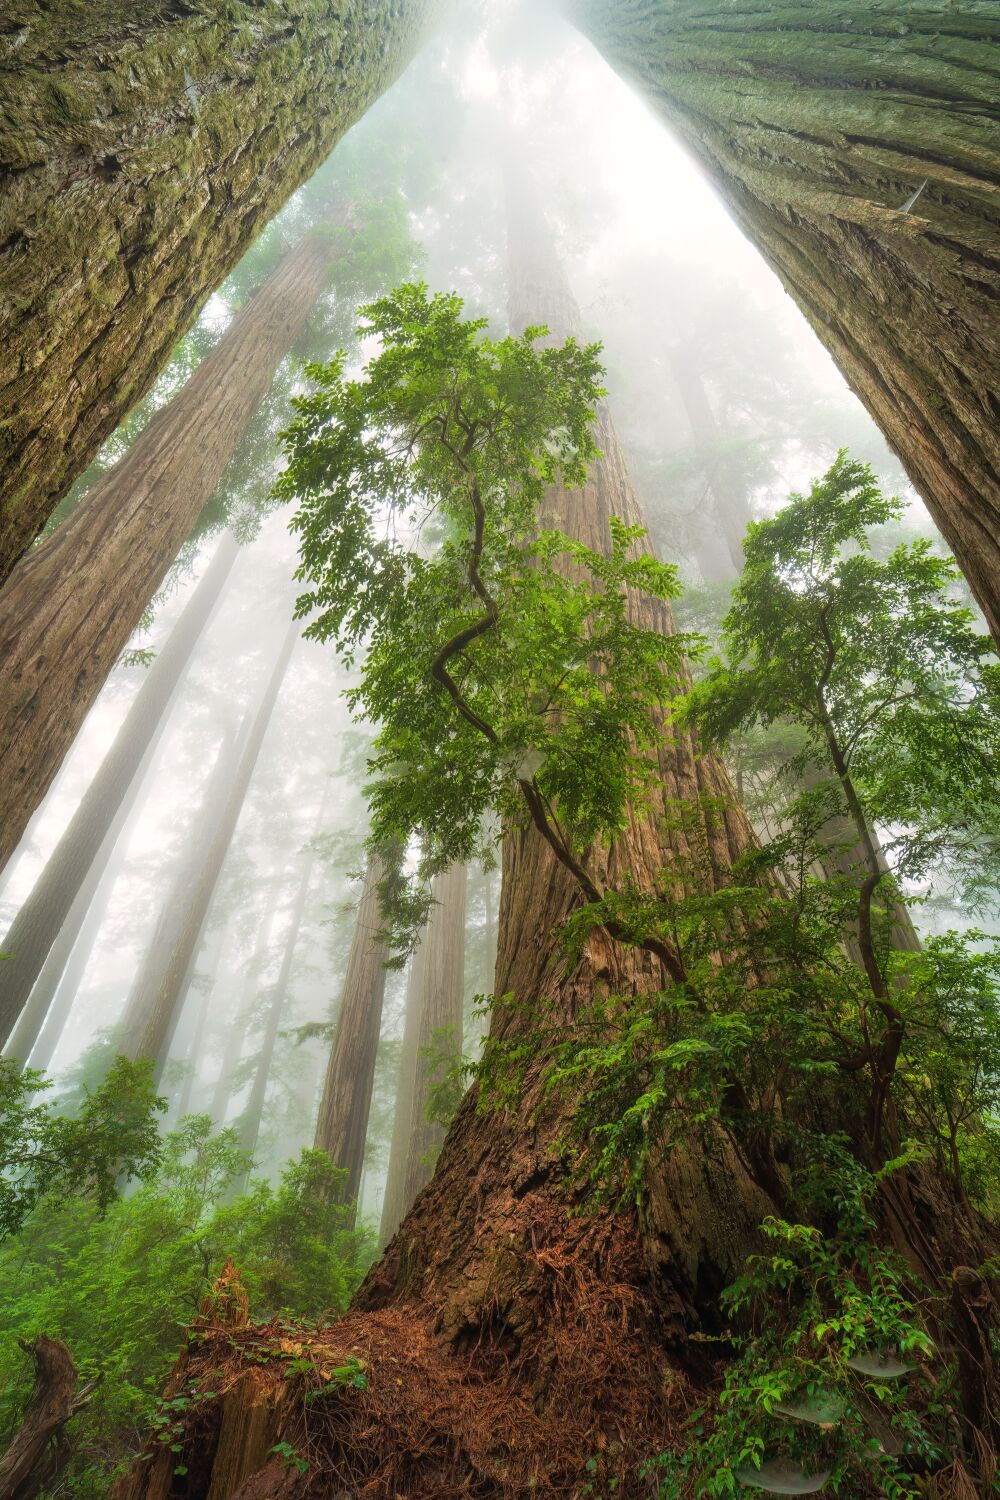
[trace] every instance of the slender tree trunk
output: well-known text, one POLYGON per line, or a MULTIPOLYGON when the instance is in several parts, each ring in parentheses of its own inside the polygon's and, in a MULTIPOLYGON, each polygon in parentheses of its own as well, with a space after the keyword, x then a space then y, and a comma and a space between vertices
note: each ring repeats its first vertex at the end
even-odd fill
POLYGON ((100 478, 56 532, 23 560, 0 592, 0 654, 7 663, 0 694, 0 850, 13 847, 37 801, 42 797, 100 690, 245 435, 278 366, 303 327, 327 281, 330 245, 311 233, 287 252, 262 288, 236 316, 223 336, 174 399, 156 414, 119 463, 100 478))
POLYGON ((208 0, 195 6, 157 0, 89 0, 9 0, 4 9, 5 58, 0 59, 0 313, 5 341, 0 370, 0 460, 5 498, 0 515, 0 580, 36 535, 56 503, 152 381, 208 297, 289 195, 321 164, 339 138, 396 77, 419 43, 429 8, 425 0, 278 0, 251 6, 208 0))
POLYGON ((275 907, 270 903, 266 912, 261 914, 253 950, 245 971, 238 1002, 233 1012, 237 1035, 233 1039, 231 1027, 227 1027, 225 1048, 219 1072, 214 1085, 209 1110, 212 1119, 219 1126, 225 1122, 234 1089, 234 1078, 239 1066, 246 1031, 261 972, 265 966, 275 917, 275 907))
POLYGON ((434 880, 433 894, 436 905, 431 910, 421 954, 421 987, 414 1078, 411 1093, 403 1213, 408 1209, 432 1175, 435 1160, 445 1136, 445 1127, 427 1118, 431 1087, 440 1080, 440 1065, 436 1068, 427 1057, 428 1050, 444 1048, 461 1056, 463 1019, 466 895, 466 866, 457 864, 434 880))
POLYGON ((412 1103, 418 1059, 418 1037, 421 1019, 422 987, 422 943, 411 956, 405 999, 404 1026, 399 1064, 387 1174, 380 1223, 380 1242, 383 1246, 391 1239, 410 1205, 406 1195, 412 1103))
POLYGON ((4 1055, 24 1063, 33 1057, 33 1067, 47 1067, 68 1017, 110 899, 144 789, 148 786, 161 733, 160 729, 127 791, 113 822, 85 876, 45 958, 28 999, 5 1046, 4 1055))
POLYGON ((356 1199, 360 1187, 384 997, 388 951, 377 935, 382 925, 378 888, 386 870, 383 859, 371 854, 366 867, 336 1026, 330 1053, 316 1127, 315 1146, 326 1151, 335 1165, 346 1173, 341 1193, 346 1203, 356 1199))
POLYGON ((743 541, 750 514, 745 488, 734 480, 721 449, 722 440, 717 421, 699 369, 685 351, 675 346, 669 346, 666 355, 683 403, 693 438, 705 451, 705 468, 715 504, 714 513, 717 523, 716 545, 724 557, 712 552, 708 554, 712 576, 707 581, 721 581, 740 572, 743 565, 743 541))
POLYGON ((259 702, 240 737, 238 759, 234 766, 224 750, 210 784, 210 803, 217 806, 205 843, 197 856, 197 868, 184 873, 185 889, 177 891, 153 944, 149 962, 144 967, 129 1002, 122 1030, 121 1053, 133 1059, 148 1057, 154 1059, 157 1080, 161 1074, 193 956, 234 831, 299 630, 297 622, 291 622, 259 702))
POLYGON ((220 969, 230 946, 233 925, 231 919, 219 927, 208 943, 207 972, 200 977, 196 960, 185 1007, 196 1006, 196 1016, 185 1052, 186 1071, 176 1101, 171 1101, 174 1118, 181 1119, 190 1112, 200 1068, 205 1037, 220 969))
POLYGON ((0 970, 0 1040, 7 1040, 58 935, 72 925, 72 910, 81 889, 95 873, 98 879, 115 845, 108 833, 124 803, 136 795, 154 746, 165 725, 174 694, 226 584, 239 549, 235 539, 227 532, 176 624, 151 667, 115 739, 27 900, 23 904, 0 949, 13 955, 0 970))
MULTIPOLYGON (((292 970, 316 857, 314 847, 308 847, 301 856, 301 870, 290 914, 279 971, 271 992, 253 1080, 248 1100, 238 1125, 240 1144, 251 1155, 255 1152, 261 1124, 280 1023, 287 1009, 291 986, 292 970)), ((321 805, 313 838, 322 832, 330 793, 326 791, 321 805)))
POLYGON ((990 0, 919 7, 911 0, 804 7, 795 0, 700 5, 693 0, 570 0, 569 12, 617 68, 640 88, 702 166, 739 224, 782 280, 898 454, 964 572, 996 638, 1000 639, 1000 412, 996 391, 996 350, 1000 341, 1000 131, 997 127, 997 77, 1000 70, 1000 16, 990 0))

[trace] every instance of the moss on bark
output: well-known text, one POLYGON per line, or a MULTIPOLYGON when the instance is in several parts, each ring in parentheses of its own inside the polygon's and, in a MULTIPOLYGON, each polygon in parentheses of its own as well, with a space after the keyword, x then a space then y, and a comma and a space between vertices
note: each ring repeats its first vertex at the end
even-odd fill
POLYGON ((991 0, 932 6, 903 0, 828 6, 780 0, 698 3, 694 0, 570 0, 570 13, 614 65, 646 95, 704 168, 739 223, 783 281, 899 456, 962 567, 996 637, 1000 638, 1000 427, 995 358, 1000 332, 1000 12, 991 0))
POLYGON ((433 0, 429 0, 189 0, 10 0, 0 23, 0 319, 5 331, 0 366, 0 580, 7 573, 99 446, 146 390, 201 306, 278 208, 400 71, 415 47, 433 0))

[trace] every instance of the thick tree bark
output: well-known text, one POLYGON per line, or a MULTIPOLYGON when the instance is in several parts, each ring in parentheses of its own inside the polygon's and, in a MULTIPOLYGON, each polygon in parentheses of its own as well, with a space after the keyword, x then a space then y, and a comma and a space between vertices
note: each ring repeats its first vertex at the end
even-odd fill
POLYGON ((210 783, 206 841, 199 846, 192 866, 185 863, 180 884, 169 901, 152 943, 149 955, 130 998, 122 1028, 120 1051, 131 1059, 154 1058, 157 1081, 163 1068, 191 964, 218 879, 224 863, 299 630, 297 622, 291 622, 257 705, 248 715, 245 730, 239 737, 236 763, 224 749, 210 783))
POLYGON ((119 463, 101 477, 55 533, 25 558, 0 592, 0 654, 6 665, 0 688, 0 857, 16 843, 112 669, 243 438, 279 364, 301 330, 327 280, 328 245, 309 234, 286 254, 270 277, 233 320, 223 337, 172 401, 158 412, 119 463))
POLYGON ((409 1122, 403 1204, 403 1214, 432 1176, 434 1161, 446 1135, 443 1126, 427 1119, 431 1088, 439 1079, 439 1071, 428 1060, 427 1051, 444 1045, 461 1055, 463 1018, 466 897, 466 866, 457 864, 433 881, 434 906, 431 910, 421 952, 421 983, 413 1083, 409 1103, 409 1122))
POLYGON ((315 1135, 315 1146, 326 1151, 335 1165, 346 1173, 341 1193, 345 1203, 356 1199, 360 1187, 384 997, 388 949, 378 935, 382 925, 378 888, 385 874, 385 863, 378 855, 370 855, 366 866, 339 1011, 324 1082, 315 1135))
POLYGON ((77 1392, 77 1372, 69 1349, 63 1341, 41 1334, 32 1344, 22 1343, 22 1348, 33 1357, 36 1371, 34 1387, 22 1421, 0 1461, 0 1500, 31 1500, 43 1486, 52 1484, 71 1454, 64 1433, 65 1424, 89 1399, 98 1382, 94 1380, 77 1392))
POLYGON ((998 124, 1000 17, 992 0, 966 0, 961 6, 919 5, 913 0, 822 7, 781 0, 766 4, 697 4, 692 0, 569 0, 569 13, 622 73, 637 85, 700 163, 739 224, 774 269, 886 436, 956 556, 996 638, 1000 639, 1000 419, 996 385, 996 352, 1000 339, 1000 130, 998 124))
POLYGON ((55 504, 151 382, 207 298, 290 194, 316 169, 343 133, 393 81, 418 45, 430 7, 426 0, 273 0, 267 5, 209 0, 194 6, 178 0, 11 0, 5 5, 0 74, 0 317, 5 349, 0 368, 0 465, 5 499, 0 517, 0 580, 36 535, 55 504))
MULTIPOLYGON (((136 795, 157 738, 162 732, 178 684, 221 597, 239 549, 235 539, 227 532, 145 679, 115 739, 33 889, 0 946, 0 950, 12 955, 0 971, 0 1041, 6 1040, 24 1005, 36 982, 56 938, 64 935, 80 890, 89 880, 94 886, 115 845, 108 829, 124 820, 119 810, 136 795)), ((25 1037, 19 1037, 11 1055, 22 1056, 25 1037)))

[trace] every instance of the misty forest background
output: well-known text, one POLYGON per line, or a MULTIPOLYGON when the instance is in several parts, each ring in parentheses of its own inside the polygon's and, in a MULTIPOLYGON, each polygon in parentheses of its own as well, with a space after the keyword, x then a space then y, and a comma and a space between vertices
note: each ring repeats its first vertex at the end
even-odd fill
MULTIPOLYGON (((252 1319, 329 1320, 339 1315, 431 1176, 448 1126, 482 1060, 497 958, 501 863, 478 850, 433 877, 431 913, 412 950, 393 950, 378 899, 391 857, 372 848, 366 786, 377 726, 347 700, 365 664, 302 634, 306 620, 294 499, 277 482, 290 457, 280 438, 314 380, 305 365, 345 351, 345 370, 358 376, 379 342, 358 335, 358 308, 408 282, 455 294, 496 340, 509 331, 511 224, 535 214, 579 313, 580 341, 598 340, 608 403, 656 556, 675 565, 683 587, 672 608, 700 678, 717 649, 751 522, 773 518, 841 461, 870 466, 873 490, 902 501, 861 532, 884 565, 898 546, 927 546, 928 567, 951 556, 897 458, 800 311, 681 146, 587 40, 557 19, 511 19, 504 12, 458 17, 428 45, 256 237, 175 347, 160 373, 60 503, 21 568, 58 561, 81 607, 50 653, 72 664, 76 631, 107 674, 81 709, 71 685, 48 708, 51 761, 5 793, 30 813, 0 872, 0 1007, 5 1038, 0 1143, 0 1449, 19 1430, 36 1376, 40 1335, 66 1342, 76 1369, 65 1449, 15 1492, 101 1496, 145 1447, 152 1424, 171 1453, 172 1493, 196 1493, 187 1387, 163 1389, 192 1322, 247 1295, 252 1319), (139 501, 163 520, 154 538, 139 501)), ((968 848, 942 840, 901 872, 907 950, 958 932, 983 956, 1000 933, 989 831, 963 824, 981 862, 967 881, 968 848)), ((731 737, 724 755, 737 792, 763 845, 789 836, 787 765, 802 748, 785 720, 731 737)), ((908 1471, 833 1469, 838 1494, 966 1494, 918 1486, 935 1468, 912 1433, 890 1454, 921 1452, 908 1471)), ((736 1483, 714 1449, 693 1468, 645 1472, 635 1494, 729 1494, 736 1483)), ((606 1433, 558 1493, 633 1493, 605 1472, 606 1433)), ((939 597, 976 633, 986 623, 962 576, 946 571, 939 597)), ((987 1214, 996 1188, 985 1156, 968 1169, 969 1214, 987 1214)), ((350 1356, 322 1387, 367 1393, 369 1364, 350 1356)), ((278 1441, 281 1484, 300 1480, 314 1458, 278 1441)), ((733 1467, 771 1461, 732 1428, 733 1467)), ((422 858, 417 839, 394 855, 412 875, 422 858)), ((992 1119, 990 1087, 977 1083, 976 1108, 992 1119)), ((444 522, 418 543, 430 551, 449 533, 444 522)), ((886 1323, 893 1358, 905 1340, 886 1323)), ((981 1076, 996 1078, 987 1048, 981 1076)))

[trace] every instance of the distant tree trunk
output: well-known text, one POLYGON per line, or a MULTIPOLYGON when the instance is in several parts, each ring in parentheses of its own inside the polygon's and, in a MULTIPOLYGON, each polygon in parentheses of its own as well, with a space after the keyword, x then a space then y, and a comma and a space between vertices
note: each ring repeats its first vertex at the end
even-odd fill
MULTIPOLYGON (((234 6, 221 0, 189 5, 139 0, 123 7, 117 0, 8 0, 3 9, 7 59, 0 67, 0 307, 5 341, 0 373, 0 468, 5 499, 0 522, 0 579, 4 578, 71 484, 151 382, 206 300, 287 198, 323 161, 339 138, 396 77, 418 45, 430 6, 423 0, 359 0, 333 7, 325 0, 272 0, 268 5, 234 6)), ((227 394, 240 401, 236 383, 227 394)))
POLYGON ((29 997, 6 1044, 3 1055, 39 1068, 47 1067, 58 1044, 100 929, 136 818, 157 761, 159 730, 118 809, 118 813, 85 877, 45 959, 29 997))
POLYGON ((7 1039, 39 975, 55 940, 70 919, 76 896, 92 874, 99 878, 115 844, 107 835, 124 803, 137 792, 144 764, 163 729, 174 694, 226 584, 239 549, 235 539, 227 531, 212 560, 151 667, 117 735, 37 881, 0 946, 0 950, 14 955, 0 967, 0 1044, 7 1039))
POLYGON ((441 1079, 445 1051, 461 1055, 463 1018, 466 896, 466 866, 455 865, 434 880, 433 894, 436 905, 431 909, 421 953, 421 996, 413 1088, 411 1093, 404 1201, 404 1214, 431 1177, 438 1152, 445 1137, 445 1127, 427 1118, 431 1087, 441 1079), (441 1062, 434 1066, 427 1054, 431 1048, 442 1052, 441 1062))
MULTIPOLYGON (((316 857, 315 847, 307 847, 300 856, 301 870, 285 936, 281 965, 271 992, 253 1080, 249 1096, 238 1125, 240 1144, 248 1153, 253 1154, 257 1144, 280 1024, 287 1007, 291 984, 292 970, 316 857)), ((328 804, 329 793, 327 789, 320 807, 313 838, 322 832, 328 804)))
POLYGON ((371 854, 366 866, 336 1026, 330 1052, 316 1128, 315 1147, 327 1151, 334 1165, 347 1173, 341 1192, 346 1203, 357 1198, 361 1180, 386 980, 387 946, 376 936, 383 925, 377 889, 385 873, 384 859, 371 854))
POLYGON ((687 352, 671 344, 666 350, 666 356, 684 406, 693 438, 705 451, 705 468, 714 503, 715 531, 712 551, 706 553, 708 572, 702 567, 707 582, 720 582, 741 572, 743 564, 743 541, 750 515, 746 489, 734 481, 722 451, 722 436, 700 371, 687 352))
POLYGON ((568 10, 608 58, 652 103, 698 160, 739 224, 791 293, 896 452, 956 556, 996 638, 1000 639, 1000 419, 996 385, 996 351, 1000 341, 1000 217, 995 186, 1000 174, 1000 135, 996 120, 1000 19, 991 3, 917 7, 911 0, 804 7, 795 0, 704 4, 689 0, 570 0, 568 10))
POLYGON ((185 889, 176 891, 155 935, 150 953, 131 996, 123 1024, 120 1051, 131 1059, 154 1058, 156 1079, 161 1074, 193 956, 234 831, 300 626, 291 622, 258 704, 247 717, 246 727, 239 740, 238 758, 234 766, 224 751, 210 783, 210 819, 205 843, 197 850, 195 870, 187 866, 184 876, 185 889))
POLYGON ((158 411, 121 460, 96 482, 61 526, 24 559, 0 591, 0 654, 6 662, 0 697, 0 848, 14 846, 31 811, 44 793, 94 701, 246 433, 279 365, 305 324, 327 280, 330 247, 320 235, 308 234, 287 252, 264 285, 237 314, 221 339, 171 402, 158 411))
POLYGON ((258 982, 266 964, 276 913, 274 903, 268 902, 265 911, 260 913, 253 950, 245 968, 238 1000, 227 1018, 223 1039, 224 1051, 219 1072, 216 1078, 208 1111, 216 1125, 224 1124, 234 1089, 234 1081, 240 1065, 242 1049, 258 982))
POLYGON ((199 976, 197 957, 184 1009, 194 1006, 196 1014, 185 1051, 186 1070, 176 1101, 171 1100, 173 1117, 179 1119, 190 1113, 201 1062, 205 1035, 213 1003, 214 993, 222 963, 228 952, 231 940, 233 923, 231 919, 219 926, 207 943, 205 974, 199 976))
POLYGON ((382 1246, 391 1239, 410 1205, 406 1195, 411 1115, 418 1056, 418 1042, 423 994, 421 981, 422 965, 422 944, 412 953, 407 980, 404 1015, 404 1026, 397 1080, 386 1183, 384 1192, 379 1235, 382 1246))

